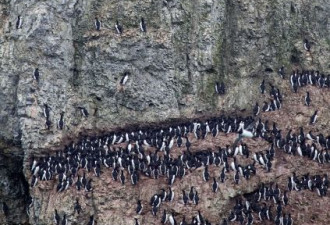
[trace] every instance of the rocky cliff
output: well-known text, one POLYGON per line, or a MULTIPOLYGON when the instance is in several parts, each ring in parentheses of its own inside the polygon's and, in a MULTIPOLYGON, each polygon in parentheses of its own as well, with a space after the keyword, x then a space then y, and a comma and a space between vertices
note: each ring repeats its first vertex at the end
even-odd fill
MULTIPOLYGON (((328 18, 330 6, 326 1, 286 1, 260 0, 252 1, 202 0, 186 1, 172 0, 118 1, 108 0, 10 1, 2 0, 0 4, 1 13, 0 28, 0 115, 1 201, 8 203, 9 215, 0 217, 4 224, 51 224, 54 208, 66 213, 70 224, 85 224, 90 214, 95 214, 99 224, 129 224, 133 222, 135 203, 137 196, 147 203, 151 195, 166 185, 166 181, 153 180, 141 178, 138 188, 111 182, 109 170, 104 170, 100 178, 94 178, 94 193, 77 193, 73 188, 62 193, 56 193, 56 181, 43 182, 34 188, 29 187, 31 176, 30 168, 32 157, 53 155, 71 141, 76 141, 84 135, 97 135, 125 129, 136 130, 141 127, 165 125, 173 120, 177 121, 230 113, 250 116, 254 103, 265 98, 259 95, 259 85, 263 79, 277 85, 284 94, 283 108, 277 112, 267 114, 264 118, 279 123, 284 135, 290 128, 298 130, 301 125, 329 136, 329 91, 310 87, 315 96, 321 96, 313 108, 307 109, 300 106, 305 90, 300 90, 299 95, 292 96, 288 80, 283 81, 276 72, 284 64, 287 79, 292 69, 319 70, 328 75, 330 66, 330 23, 328 18), (321 120, 314 128, 305 123, 316 106, 321 110, 321 120), (84 216, 74 216, 72 210, 73 198, 79 198, 84 210, 84 216), (215 93, 214 86, 216 82, 225 82, 226 94, 220 96, 215 93), (45 103, 50 107, 49 119, 51 123, 48 130, 43 112, 45 103), (147 29, 146 34, 139 30, 140 16, 145 18, 147 29), (57 129, 60 112, 64 112, 64 130, 57 129), (123 27, 123 34, 117 34, 114 26, 117 19, 123 27), (120 85, 121 78, 127 70, 130 74, 125 86, 120 85), (95 16, 103 23, 99 32, 95 29, 94 24, 95 16), (31 196, 34 201, 29 215, 25 212, 31 196), (304 50, 304 39, 308 39, 311 44, 311 51, 304 50), (88 118, 81 115, 80 107, 84 107, 89 113, 88 118), (40 72, 39 83, 33 77, 36 67, 40 72), (21 15, 21 26, 17 29, 17 17, 21 15), (295 111, 290 107, 296 103, 295 111), (129 204, 134 201, 134 208, 129 204)), ((240 194, 253 192, 261 182, 277 182, 285 188, 286 178, 282 179, 279 174, 285 177, 297 170, 306 160, 293 164, 290 156, 282 156, 291 165, 283 171, 282 158, 276 160, 274 172, 264 177, 220 193, 219 198, 201 194, 200 208, 182 209, 182 205, 167 205, 180 216, 186 212, 202 210, 213 223, 226 216, 230 209, 223 206, 240 194)), ((200 171, 196 170, 174 188, 177 194, 193 185, 203 190, 209 190, 209 184, 202 183, 200 171)), ((215 146, 232 142, 234 137, 229 135, 225 138, 207 140, 215 146)), ((140 218, 143 224, 158 224, 161 219, 154 219, 150 213, 140 218)), ((313 173, 323 174, 329 166, 322 166, 310 161, 313 173)), ((294 217, 309 225, 309 217, 298 213, 294 217)), ((330 220, 329 216, 313 218, 318 225, 330 220)), ((206 148, 205 143, 197 140, 195 150, 206 148)), ((261 142, 253 142, 248 145, 265 150, 261 142)), ((321 206, 330 207, 325 199, 320 201, 321 206)), ((313 202, 303 207, 310 209, 315 206, 313 202)))

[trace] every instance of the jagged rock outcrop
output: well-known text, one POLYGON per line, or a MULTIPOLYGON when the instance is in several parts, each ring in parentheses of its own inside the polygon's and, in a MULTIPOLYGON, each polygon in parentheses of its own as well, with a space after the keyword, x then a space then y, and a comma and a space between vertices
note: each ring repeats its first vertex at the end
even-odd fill
MULTIPOLYGON (((29 194, 23 177, 30 179, 29 169, 31 156, 43 156, 63 147, 65 143, 87 133, 99 133, 123 127, 142 125, 167 121, 174 118, 191 118, 241 110, 248 114, 258 97, 258 86, 262 79, 276 83, 287 96, 290 92, 287 82, 282 82, 276 72, 284 64, 287 76, 293 68, 318 70, 329 74, 330 41, 328 16, 330 12, 330 5, 325 1, 278 1, 266 0, 252 1, 202 0, 190 1, 168 0, 166 5, 163 1, 103 1, 86 0, 34 1, 2 0, 0 4, 1 13, 0 28, 0 125, 0 142, 1 170, 1 200, 9 202, 9 208, 14 209, 18 204, 25 205, 29 194), (50 130, 46 129, 42 106, 46 103, 51 107, 50 118, 52 124, 50 130), (215 81, 226 83, 226 95, 218 96, 214 92, 215 81), (118 84, 125 70, 132 73, 124 89, 118 84), (146 19, 148 33, 140 33, 138 25, 141 15, 146 19), (64 110, 65 130, 58 130, 55 124, 64 110), (115 33, 114 25, 117 18, 124 28, 124 32, 121 36, 115 33), (94 16, 101 19, 103 25, 101 31, 94 30, 94 16), (312 43, 310 53, 304 50, 302 41, 306 38, 312 43), (37 66, 40 70, 40 83, 33 79, 33 72, 37 66), (87 118, 82 117, 78 107, 85 107, 91 115, 87 118), (17 15, 22 15, 22 28, 16 29, 17 15)), ((69 212, 72 207, 69 203, 72 197, 69 193, 59 196, 55 194, 54 183, 31 193, 35 199, 35 212, 28 219, 23 206, 15 211, 7 220, 8 224, 22 223, 39 224, 49 224, 54 206, 63 205, 62 211, 69 212)), ((106 203, 104 197, 87 196, 86 213, 102 214, 103 207, 97 207, 106 203)), ((312 110, 296 116, 290 107, 281 110, 278 117, 270 117, 271 122, 289 113, 297 124, 305 126, 303 118, 307 118, 312 110)), ((317 129, 325 132, 330 123, 326 116, 328 108, 321 103, 323 120, 317 129)), ((118 198, 108 200, 114 205, 106 209, 116 211, 117 204, 126 208, 128 204, 118 198)), ((127 224, 131 218, 124 218, 121 223, 113 219, 112 223, 127 224)), ((117 194, 125 190, 131 187, 119 187, 117 194)), ((108 188, 94 195, 108 194, 108 188)), ((104 184, 112 185, 103 177, 104 184)), ((284 123, 282 129, 289 128, 284 123)))

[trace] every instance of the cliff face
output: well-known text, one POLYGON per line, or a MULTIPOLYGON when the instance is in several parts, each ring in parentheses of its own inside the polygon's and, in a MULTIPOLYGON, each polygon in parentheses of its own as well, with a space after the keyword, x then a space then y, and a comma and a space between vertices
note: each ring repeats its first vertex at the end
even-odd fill
MULTIPOLYGON (((191 118, 241 110, 248 114, 258 97, 258 87, 263 78, 290 92, 289 88, 279 78, 276 71, 284 64, 287 76, 293 68, 319 70, 329 74, 330 42, 330 25, 329 21, 330 5, 325 1, 265 1, 231 1, 211 0, 179 1, 175 0, 159 1, 148 0, 142 1, 80 0, 38 1, 2 0, 0 4, 1 15, 0 26, 0 106, 1 200, 8 202, 10 217, 1 219, 9 223, 49 224, 54 208, 62 206, 60 212, 72 212, 72 193, 67 192, 61 196, 55 194, 56 183, 48 183, 45 187, 28 191, 26 182, 31 176, 29 170, 31 157, 45 156, 63 148, 65 143, 87 133, 100 133, 119 128, 163 122, 175 118, 191 118), (34 199, 34 212, 28 217, 24 209, 29 192, 34 199), (214 94, 214 83, 224 81, 227 93, 221 96, 214 94), (43 114, 44 104, 49 104, 51 126, 48 131, 43 114), (140 16, 145 18, 148 33, 139 32, 140 16), (63 110, 65 130, 57 129, 56 124, 63 110), (119 83, 126 70, 131 74, 126 85, 122 87, 119 83), (116 34, 114 26, 117 19, 124 29, 123 35, 116 34), (306 52, 302 46, 305 38, 311 42, 311 52, 306 52), (101 31, 96 31, 94 25, 95 16, 102 21, 101 31), (82 117, 78 107, 85 107, 89 113, 89 118, 82 117), (40 82, 32 79, 35 68, 40 69, 40 82), (18 14, 23 19, 21 28, 15 29, 18 14)), ((106 181, 110 174, 103 174, 96 185, 105 189, 93 192, 98 197, 86 196, 85 214, 98 214, 102 224, 112 218, 112 224, 127 224, 131 219, 129 212, 122 221, 115 217, 101 218, 104 212, 112 212, 129 206, 123 201, 125 192, 133 193, 126 198, 133 197, 136 190, 106 181), (112 185, 117 185, 119 195, 108 200, 103 195, 111 194, 112 185)), ((318 130, 323 131, 329 124, 325 119, 318 130)))

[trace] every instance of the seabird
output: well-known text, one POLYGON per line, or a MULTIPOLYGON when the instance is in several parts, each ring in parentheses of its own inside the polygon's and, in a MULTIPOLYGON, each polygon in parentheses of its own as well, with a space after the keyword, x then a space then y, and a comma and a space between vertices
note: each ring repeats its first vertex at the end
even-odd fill
POLYGON ((45 118, 48 119, 49 119, 49 116, 50 108, 45 102, 44 106, 44 110, 43 110, 45 118))
POLYGON ((55 209, 53 217, 54 221, 54 222, 56 225, 60 225, 60 217, 56 209, 55 209))
POLYGON ((306 51, 310 51, 311 46, 309 41, 306 39, 304 39, 304 48, 306 51))
POLYGON ((198 192, 196 191, 193 199, 193 203, 196 205, 198 205, 199 199, 198 192))
POLYGON ((284 205, 288 205, 288 201, 289 201, 287 194, 287 191, 284 191, 282 199, 284 205))
POLYGON ((192 186, 189 193, 189 198, 192 202, 193 201, 195 193, 194 195, 194 187, 192 186))
POLYGON ((158 208, 158 206, 157 208, 155 204, 152 208, 152 212, 153 216, 157 216, 158 208))
POLYGON ((312 133, 312 131, 309 131, 306 136, 307 138, 308 139, 314 141, 316 140, 316 138, 312 133))
POLYGON ((177 225, 177 223, 175 219, 173 213, 174 215, 173 211, 169 216, 168 219, 171 225, 177 225))
POLYGON ((260 112, 260 108, 258 104, 258 103, 257 101, 253 109, 253 112, 255 116, 258 116, 260 112))
POLYGON ((19 14, 16 22, 16 29, 20 29, 22 26, 22 19, 20 15, 19 14))
POLYGON ((6 218, 7 216, 8 218, 9 213, 9 209, 6 203, 4 201, 2 204, 2 210, 6 218))
POLYGON ((183 218, 179 225, 187 225, 185 218, 185 216, 183 216, 183 218))
POLYGON ((218 95, 219 93, 219 84, 220 83, 216 82, 215 87, 215 91, 218 95))
POLYGON ((238 136, 234 142, 234 145, 232 146, 236 146, 239 141, 243 138, 250 138, 254 137, 253 131, 254 125, 254 123, 251 123, 245 130, 244 126, 244 122, 241 122, 239 126, 238 131, 239 132, 238 136))
POLYGON ((125 72, 123 77, 122 77, 120 81, 120 85, 124 86, 127 82, 129 77, 129 72, 125 72))
POLYGON ((134 225, 140 225, 140 224, 137 218, 134 218, 135 222, 134 225))
POLYGON ((182 196, 183 194, 182 199, 185 206, 186 206, 188 202, 188 197, 185 192, 186 191, 182 190, 182 196))
POLYGON ((260 87, 260 90, 261 94, 264 94, 265 90, 265 80, 263 80, 259 87, 260 87))
POLYGON ((92 189, 92 184, 91 186, 92 179, 90 179, 87 183, 85 187, 85 191, 88 192, 90 192, 92 189))
POLYGON ((234 180, 237 185, 239 182, 239 171, 237 170, 234 176, 234 180))
POLYGON ((307 90, 305 98, 305 105, 310 106, 311 101, 309 92, 307 90))
POLYGON ((123 28, 119 23, 117 19, 115 27, 117 34, 122 34, 123 32, 123 28))
POLYGON ((171 188, 170 186, 169 189, 169 193, 167 197, 167 200, 171 202, 172 200, 173 202, 174 197, 174 193, 171 188))
POLYGON ((220 175, 220 179, 223 184, 224 182, 226 177, 225 176, 225 167, 223 167, 220 175))
POLYGON ((161 220, 161 223, 164 224, 167 222, 167 216, 166 211, 164 208, 163 213, 161 220))
POLYGON ((141 17, 140 24, 140 28, 142 32, 147 32, 146 25, 146 24, 143 17, 141 17))
POLYGON ((88 225, 95 225, 94 215, 91 215, 89 220, 88 225))
POLYGON ((221 82, 219 85, 219 82, 216 82, 215 86, 215 90, 217 94, 221 95, 225 94, 225 89, 224 82, 221 82))
POLYGON ((270 105, 265 101, 264 100, 264 104, 262 108, 263 112, 267 112, 271 110, 270 107, 270 105))
POLYGON ((63 218, 61 225, 67 225, 67 221, 66 214, 65 215, 64 213, 63 218))
POLYGON ((58 129, 62 130, 64 126, 64 122, 63 118, 64 116, 64 112, 61 112, 60 115, 60 119, 58 121, 58 129))
POLYGON ((50 130, 51 124, 52 124, 50 120, 47 118, 46 117, 46 121, 45 124, 48 130, 50 130))
POLYGON ((215 192, 216 193, 218 189, 218 182, 217 182, 215 177, 213 177, 213 183, 212 188, 214 193, 215 192))
POLYGON ((99 31, 101 27, 101 23, 98 18, 99 17, 95 17, 95 27, 97 31, 99 31))
POLYGON ((318 116, 318 114, 317 116, 318 111, 317 109, 311 117, 310 120, 310 124, 315 124, 317 120, 318 116))
POLYGON ((89 115, 89 114, 86 108, 84 107, 78 107, 78 109, 80 109, 82 116, 88 117, 89 115))
POLYGON ((208 166, 205 166, 203 173, 203 180, 207 182, 208 181, 210 176, 208 170, 208 166))
POLYGON ((125 177, 122 169, 121 172, 120 180, 123 185, 125 184, 125 177))
POLYGON ((280 75, 283 80, 284 78, 285 73, 284 70, 284 65, 282 65, 282 66, 278 71, 279 76, 280 75))
POLYGON ((138 199, 137 204, 136 212, 139 216, 141 214, 143 207, 140 199, 139 201, 138 199))
POLYGON ((38 181, 38 178, 34 175, 33 174, 31 181, 31 185, 29 186, 34 187, 35 187, 38 181))
POLYGON ((74 206, 74 212, 77 212, 79 215, 82 209, 80 203, 79 205, 79 201, 80 200, 76 199, 76 202, 74 206))
POLYGON ((34 72, 34 78, 37 82, 38 84, 39 82, 39 70, 37 67, 34 72))

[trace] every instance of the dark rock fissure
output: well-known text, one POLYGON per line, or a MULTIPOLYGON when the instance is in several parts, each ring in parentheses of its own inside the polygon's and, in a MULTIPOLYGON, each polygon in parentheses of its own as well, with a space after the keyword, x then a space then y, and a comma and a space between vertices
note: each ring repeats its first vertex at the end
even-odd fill
POLYGON ((0 175, 1 179, 0 184, 0 190, 1 208, 4 201, 8 207, 8 215, 9 216, 5 217, 6 224, 28 224, 28 217, 26 209, 30 199, 29 189, 29 185, 23 173, 23 161, 22 150, 20 146, 13 143, 7 142, 9 141, 0 140, 0 175))

